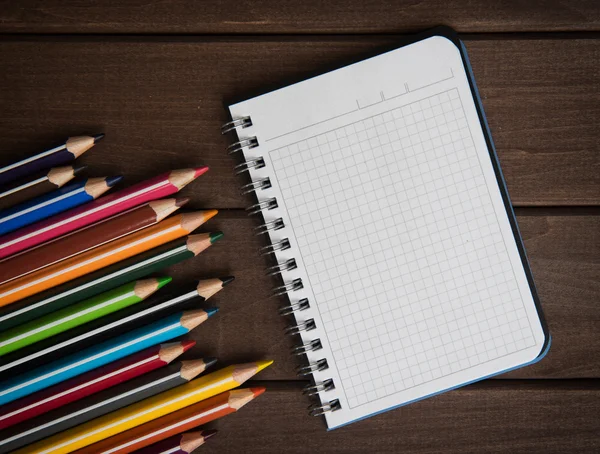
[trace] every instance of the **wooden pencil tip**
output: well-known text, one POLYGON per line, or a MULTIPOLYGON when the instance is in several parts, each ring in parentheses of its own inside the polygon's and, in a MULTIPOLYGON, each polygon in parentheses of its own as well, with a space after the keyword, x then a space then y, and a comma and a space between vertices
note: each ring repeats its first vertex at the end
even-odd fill
POLYGON ((85 184, 85 189, 86 193, 95 199, 97 198, 106 192, 113 186, 121 180, 123 176, 113 176, 115 177, 92 178, 88 178, 85 184))
POLYGON ((196 288, 198 295, 202 297, 206 300, 213 296, 215 294, 223 289, 224 285, 221 279, 215 278, 217 279, 208 279, 200 280, 196 288))
POLYGON ((212 245, 210 238, 211 234, 203 233, 204 234, 191 235, 187 237, 186 243, 188 250, 196 256, 206 249, 212 245))
POLYGON ((181 361, 182 365, 180 371, 180 376, 188 381, 193 379, 205 371, 208 367, 204 359, 198 359, 194 360, 181 361))
POLYGON ((207 166, 202 166, 194 169, 195 173, 194 178, 197 178, 205 173, 209 170, 209 167, 207 166))
POLYGON ((189 330, 193 329, 208 319, 210 315, 207 311, 201 309, 197 310, 188 311, 184 312, 180 320, 181 326, 189 330))
POLYGON ((68 151, 73 154, 74 158, 78 158, 79 157, 88 150, 95 145, 96 142, 95 137, 89 136, 78 136, 74 137, 71 137, 66 141, 65 146, 68 151))
POLYGON ((252 389, 244 388, 246 389, 237 389, 230 392, 228 400, 229 406, 237 411, 242 407, 251 401, 256 397, 252 389))
POLYGON ((207 210, 205 211, 199 211, 187 213, 183 213, 181 216, 181 226, 189 233, 193 231, 212 217, 216 214, 216 210, 207 210))
POLYGON ((173 343, 167 343, 160 345, 158 356, 161 360, 168 364, 181 355, 185 352, 181 342, 175 342, 173 343))
POLYGON ((144 299, 148 297, 154 293, 172 280, 172 277, 163 277, 159 278, 153 278, 142 280, 137 281, 134 287, 134 292, 139 298, 144 299))
POLYGON ((101 134, 94 135, 93 138, 94 144, 98 143, 101 140, 105 137, 105 134, 103 133, 99 133, 101 134))
POLYGON ((156 214, 156 222, 159 222, 164 219, 171 214, 179 209, 181 205, 178 205, 176 197, 167 199, 155 200, 148 203, 150 207, 156 214))
POLYGON ((182 434, 180 441, 179 449, 177 452, 191 453, 200 446, 203 445, 208 438, 216 433, 216 431, 203 430, 203 431, 189 432, 182 434), (215 432, 209 435, 206 434, 210 432, 215 432))
POLYGON ((261 361, 255 362, 236 365, 232 374, 234 380, 239 384, 243 383, 255 375, 259 372, 273 363, 271 359, 270 361, 261 361))
POLYGON ((178 170, 171 171, 168 180, 180 190, 196 178, 196 169, 180 169, 178 170))

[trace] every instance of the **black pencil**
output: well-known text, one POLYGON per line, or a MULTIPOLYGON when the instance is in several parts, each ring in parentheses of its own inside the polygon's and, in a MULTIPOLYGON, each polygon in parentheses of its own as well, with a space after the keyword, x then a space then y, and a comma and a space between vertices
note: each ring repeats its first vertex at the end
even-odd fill
POLYGON ((115 391, 110 389, 68 405, 57 411, 53 411, 41 416, 15 426, 4 432, 0 445, 0 451, 5 452, 17 449, 106 414, 186 383, 199 375, 216 363, 216 358, 205 358, 200 360, 181 361, 133 380, 119 388, 119 393, 115 395, 115 391))
POLYGON ((84 166, 76 168, 70 166, 53 168, 43 173, 29 178, 25 181, 21 180, 17 183, 3 189, 0 193, 0 210, 9 208, 54 190, 59 189, 86 168, 84 166))
POLYGON ((201 280, 193 290, 171 298, 158 298, 151 299, 146 303, 129 307, 91 322, 85 324, 3 356, 0 360, 0 380, 5 380, 9 378, 26 372, 33 368, 59 359, 79 351, 84 348, 94 345, 130 331, 135 328, 160 320, 166 316, 187 309, 205 301, 220 290, 234 279, 233 276, 213 279, 201 280))

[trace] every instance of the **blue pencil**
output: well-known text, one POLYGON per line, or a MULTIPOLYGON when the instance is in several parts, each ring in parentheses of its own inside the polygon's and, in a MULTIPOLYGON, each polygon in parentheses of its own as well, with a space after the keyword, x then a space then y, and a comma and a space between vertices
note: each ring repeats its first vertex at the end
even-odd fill
POLYGON ((32 371, 0 384, 0 406, 13 401, 109 363, 154 345, 165 342, 179 336, 186 334, 216 312, 215 309, 182 312, 166 317, 162 320, 137 329, 92 347, 87 348, 80 352, 66 357, 61 360, 42 366, 32 371))
POLYGON ((98 178, 92 178, 88 179, 68 185, 62 188, 51 192, 5 210, 0 211, 0 236, 56 214, 70 209, 95 199, 107 191, 121 180, 121 176, 114 177, 98 178))

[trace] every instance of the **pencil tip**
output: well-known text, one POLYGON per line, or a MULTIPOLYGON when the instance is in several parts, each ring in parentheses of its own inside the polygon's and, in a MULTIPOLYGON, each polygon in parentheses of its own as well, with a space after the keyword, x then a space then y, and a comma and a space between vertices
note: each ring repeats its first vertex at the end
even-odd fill
POLYGON ((196 343, 195 341, 190 339, 186 339, 186 340, 181 341, 181 345, 183 349, 184 353, 185 352, 192 348, 196 343))
POLYGON ((266 391, 266 388, 264 387, 253 387, 248 389, 253 392, 254 397, 256 397, 262 394, 266 391))
POLYGON ((164 286, 172 281, 172 277, 166 276, 162 277, 157 278, 158 285, 158 289, 162 288, 164 286))
POLYGON ((215 357, 204 357, 203 360, 205 364, 205 368, 208 368, 213 366, 217 362, 217 358, 215 357))
POLYGON ((114 186, 120 182, 123 178, 123 176, 119 175, 115 176, 109 177, 106 178, 106 182, 107 186, 112 188, 114 186))
POLYGON ((256 373, 260 372, 261 371, 272 364, 275 361, 271 360, 267 360, 263 361, 257 361, 256 364, 257 369, 256 373))
POLYGON ((208 317, 210 317, 217 313, 219 309, 215 307, 210 307, 212 308, 208 308, 204 311, 206 312, 208 317))
POLYGON ((217 434, 218 431, 213 429, 209 430, 204 430, 202 431, 202 435, 204 439, 205 440, 217 434))
POLYGON ((99 141, 103 139, 105 135, 104 133, 101 133, 93 136, 94 141, 94 145, 95 144, 99 141))
POLYGON ((202 175, 208 171, 210 167, 206 166, 202 166, 194 169, 195 173, 194 178, 196 178, 202 175))
POLYGON ((179 198, 176 198, 175 200, 175 204, 177 207, 181 207, 185 205, 189 202, 190 198, 188 197, 183 197, 179 198))
POLYGON ((79 167, 73 168, 73 175, 76 176, 82 172, 87 169, 87 166, 81 166, 79 167))
POLYGON ((223 232, 219 231, 215 232, 211 232, 209 235, 210 240, 211 244, 213 244, 224 236, 223 232))
POLYGON ((235 280, 235 277, 233 276, 225 276, 227 277, 222 277, 218 278, 222 281, 222 286, 224 287, 231 283, 231 282, 235 280))

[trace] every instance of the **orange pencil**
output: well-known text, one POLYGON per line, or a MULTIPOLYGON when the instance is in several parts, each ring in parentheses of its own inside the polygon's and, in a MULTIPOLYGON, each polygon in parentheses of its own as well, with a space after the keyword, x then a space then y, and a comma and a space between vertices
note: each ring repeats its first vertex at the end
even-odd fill
POLYGON ((89 251, 9 282, 0 286, 0 306, 4 306, 74 279, 141 253, 148 250, 189 234, 203 223, 217 214, 217 210, 209 210, 176 215, 157 224, 89 251))

